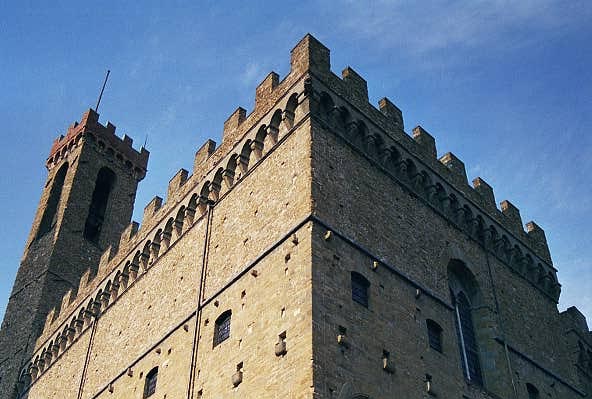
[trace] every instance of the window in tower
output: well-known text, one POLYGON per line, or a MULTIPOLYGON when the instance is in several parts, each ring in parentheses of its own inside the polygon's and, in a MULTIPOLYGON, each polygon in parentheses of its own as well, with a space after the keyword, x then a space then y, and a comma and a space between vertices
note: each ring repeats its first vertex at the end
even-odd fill
POLYGON ((66 161, 59 169, 56 173, 54 179, 42 218, 39 227, 36 238, 39 238, 51 230, 55 224, 57 211, 61 196, 64 183, 69 164, 66 161))
POLYGON ((215 327, 213 345, 214 347, 218 345, 224 341, 229 338, 230 334, 231 320, 231 310, 227 310, 219 316, 215 322, 215 327))
POLYGON ((101 233, 110 194, 113 188, 115 181, 115 173, 108 168, 105 167, 100 169, 96 181, 91 203, 85 225, 84 233, 84 237, 88 240, 94 243, 98 243, 101 233))
POLYGON ((486 327, 490 314, 490 307, 486 306, 478 281, 475 275, 461 259, 450 259, 448 266, 448 279, 453 309, 453 316, 457 334, 457 339, 460 355, 460 361, 464 377, 469 383, 482 386, 484 382, 480 362, 479 345, 487 339, 486 327))
POLYGON ((464 292, 460 292, 454 298, 455 314, 461 354, 461 360, 466 379, 471 382, 481 385, 483 385, 476 339, 471 311, 471 306, 464 292))
POLYGON ((151 396, 155 393, 156 389, 158 373, 158 367, 154 367, 146 376, 145 381, 144 393, 143 398, 147 398, 151 396))
POLYGON ((426 323, 428 338, 430 348, 442 353, 442 328, 435 321, 428 319, 426 323))
POLYGON ((352 299, 356 302, 364 306, 364 307, 368 307, 368 301, 369 297, 368 293, 370 285, 370 282, 364 277, 360 274, 355 272, 351 272, 351 291, 352 299))

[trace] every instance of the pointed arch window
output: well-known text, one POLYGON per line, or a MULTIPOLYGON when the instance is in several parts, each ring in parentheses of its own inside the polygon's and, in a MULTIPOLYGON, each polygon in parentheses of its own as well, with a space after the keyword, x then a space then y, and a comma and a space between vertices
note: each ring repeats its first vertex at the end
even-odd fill
POLYGON ((457 329, 461 355, 461 360, 464 373, 467 380, 482 386, 483 384, 477 344, 471 310, 471 306, 466 294, 462 291, 453 296, 457 329))
POLYGON ((146 376, 145 380, 144 393, 143 398, 147 398, 151 396, 156 392, 156 388, 158 375, 158 367, 154 367, 146 376))
POLYGON ((99 240, 106 212, 110 194, 113 188, 115 181, 115 173, 111 170, 103 166, 98 173, 87 218, 85 223, 84 236, 86 239, 96 244, 99 240))
POLYGON ((55 175, 54 180, 39 227, 36 237, 39 238, 51 230, 55 224, 57 211, 60 200, 69 164, 66 161, 58 170, 55 175))
POLYGON ((215 327, 213 345, 215 347, 230 337, 231 319, 231 310, 227 310, 218 317, 215 322, 215 327))

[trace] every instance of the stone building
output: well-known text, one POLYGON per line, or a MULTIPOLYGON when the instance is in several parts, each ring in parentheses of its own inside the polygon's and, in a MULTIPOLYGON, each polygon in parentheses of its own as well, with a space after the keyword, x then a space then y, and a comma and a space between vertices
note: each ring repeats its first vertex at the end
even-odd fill
POLYGON ((145 174, 149 152, 133 150, 131 138, 117 138, 113 124, 102 125, 91 109, 54 144, 47 160, 48 176, 0 333, 0 396, 4 398, 58 399, 189 398, 468 398, 583 398, 592 396, 592 338, 583 315, 574 307, 560 313, 556 308, 560 290, 543 231, 534 221, 523 226, 519 210, 507 200, 497 209, 492 188, 480 177, 468 184, 464 163, 450 152, 437 159, 434 138, 420 126, 406 134, 401 111, 385 97, 376 108, 369 104, 366 81, 349 67, 339 77, 330 71, 329 50, 308 34, 292 49, 290 73, 282 80, 271 72, 256 89, 255 108, 249 115, 240 107, 225 122, 221 145, 208 140, 196 153, 192 174, 182 168, 170 181, 166 201, 156 196, 145 208, 141 225, 130 221, 136 187, 145 174))

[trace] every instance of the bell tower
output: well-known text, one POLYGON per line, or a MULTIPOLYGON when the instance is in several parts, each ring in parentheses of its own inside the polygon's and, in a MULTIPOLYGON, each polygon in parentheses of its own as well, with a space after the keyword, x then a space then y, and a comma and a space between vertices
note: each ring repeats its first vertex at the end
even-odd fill
POLYGON ((7 398, 17 398, 21 368, 31 354, 49 311, 60 306, 63 295, 70 289, 77 289, 82 274, 89 266, 95 273, 103 252, 108 246, 117 247, 122 232, 130 222, 138 183, 145 176, 149 153, 143 146, 139 152, 132 147, 132 139, 127 136, 120 138, 115 135, 115 126, 108 122, 105 126, 99 123, 99 115, 92 109, 83 114, 80 123, 76 122, 69 127, 67 134, 55 140, 46 161, 48 175, 15 281, 0 331, 0 392, 8 394, 7 398))

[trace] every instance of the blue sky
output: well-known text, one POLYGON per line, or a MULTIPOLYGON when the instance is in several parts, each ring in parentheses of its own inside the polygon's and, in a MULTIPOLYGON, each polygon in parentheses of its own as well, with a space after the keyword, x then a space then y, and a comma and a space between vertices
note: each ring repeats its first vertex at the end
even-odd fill
POLYGON ((348 64, 367 79, 372 103, 386 95, 403 110, 407 131, 419 123, 436 137, 439 155, 451 150, 465 162, 470 180, 479 175, 493 186, 498 202, 506 198, 520 208, 524 222, 534 220, 545 230, 563 289, 559 309, 575 304, 592 321, 592 247, 590 228, 592 220, 592 60, 592 3, 585 1, 441 1, 425 2, 381 1, 320 1, 244 2, 149 1, 139 2, 9 1, 0 3, 0 115, 4 145, 0 146, 1 188, 0 199, 3 221, 0 228, 0 319, 4 311, 46 175, 44 161, 53 140, 88 108, 94 106, 106 69, 113 71, 100 108, 101 122, 111 121, 140 145, 146 140, 151 154, 149 171, 138 192, 134 219, 140 220, 143 207, 155 194, 165 198, 168 181, 180 167, 191 170, 195 150, 209 137, 219 142, 223 123, 237 106, 252 110, 255 86, 273 69, 283 77, 289 70, 289 50, 309 31, 332 50, 332 68, 338 75, 348 64))

